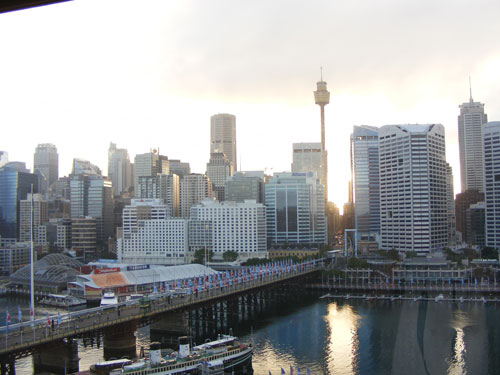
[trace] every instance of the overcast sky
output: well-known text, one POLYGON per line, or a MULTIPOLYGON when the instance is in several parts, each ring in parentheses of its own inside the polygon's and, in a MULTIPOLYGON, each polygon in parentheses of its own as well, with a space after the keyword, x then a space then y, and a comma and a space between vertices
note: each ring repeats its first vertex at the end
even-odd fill
POLYGON ((86 0, 0 14, 0 149, 9 152, 9 160, 25 161, 31 169, 37 143, 53 143, 59 148, 60 176, 69 174, 73 157, 90 160, 106 171, 109 141, 128 149, 131 156, 157 148, 167 157, 190 162, 193 172, 204 173, 209 157, 209 117, 216 113, 233 113, 237 120, 237 151, 242 170, 266 170, 270 173, 290 170, 293 142, 320 142, 320 117, 313 96, 322 66, 332 101, 326 108, 326 145, 329 155, 329 197, 340 207, 346 201, 349 171, 349 137, 353 125, 374 125, 421 123, 442 123, 446 128, 447 158, 453 168, 456 194, 460 191, 457 134, 458 105, 469 99, 468 76, 472 77, 473 99, 484 103, 489 120, 500 120, 500 1, 421 0, 333 1, 209 0, 187 1, 118 1, 86 0))

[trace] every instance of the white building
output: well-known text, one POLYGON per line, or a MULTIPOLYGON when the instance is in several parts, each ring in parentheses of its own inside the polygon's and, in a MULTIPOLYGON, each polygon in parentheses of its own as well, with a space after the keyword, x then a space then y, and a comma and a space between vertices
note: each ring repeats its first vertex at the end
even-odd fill
POLYGON ((209 179, 206 175, 192 173, 184 176, 180 184, 180 205, 181 217, 189 219, 191 207, 201 201, 212 196, 212 185, 209 179))
POLYGON ((115 196, 118 197, 123 192, 128 190, 132 184, 132 166, 130 162, 128 151, 125 149, 118 149, 114 143, 111 143, 108 151, 108 175, 111 180, 115 196))
POLYGON ((482 129, 482 125, 487 122, 487 116, 484 112, 484 104, 478 102, 474 102, 471 94, 470 101, 459 106, 460 110, 460 114, 458 117, 458 128, 461 178, 461 192, 471 189, 476 189, 481 192, 484 192, 483 183, 483 162, 482 129))
MULTIPOLYGON (((199 203, 191 208, 191 222, 196 221, 200 221, 206 223, 205 227, 211 229, 210 238, 206 245, 213 251, 216 258, 221 259, 224 252, 229 251, 236 251, 242 259, 267 257, 265 205, 249 200, 242 203, 230 202, 219 202, 208 199, 199 203), (208 227, 209 222, 212 228, 208 227)), ((196 233, 190 233, 190 236, 196 237, 203 240, 204 235, 200 236, 196 233)), ((202 242, 198 242, 199 246, 204 245, 202 242)), ((196 250, 191 247, 191 251, 196 250)))
POLYGON ((482 133, 484 152, 484 168, 485 206, 485 243, 487 247, 500 248, 500 157, 500 122, 490 122, 484 124, 482 133))
POLYGON ((167 207, 160 199, 133 199, 130 205, 125 207, 123 211, 123 217, 122 238, 117 242, 118 261, 125 263, 152 264, 163 264, 168 265, 185 263, 185 256, 188 249, 188 221, 183 219, 171 219, 167 207))
POLYGON ((413 251, 424 253, 440 249, 447 245, 448 238, 447 179, 447 167, 445 157, 445 144, 444 127, 438 123, 430 125, 389 125, 381 127, 379 131, 380 210, 381 226, 381 248, 386 250, 413 251))
POLYGON ((217 200, 221 201, 225 201, 225 184, 228 178, 233 175, 233 165, 227 157, 221 152, 216 153, 212 153, 209 162, 206 166, 206 174, 212 184, 212 191, 217 200))
MULTIPOLYGON (((33 194, 33 240, 35 245, 44 244, 43 239, 43 233, 39 233, 41 225, 48 221, 48 202, 44 200, 42 194, 33 194)), ((20 242, 27 242, 31 241, 31 207, 32 203, 31 200, 32 195, 28 192, 27 199, 20 201, 19 210, 19 238, 20 242)))

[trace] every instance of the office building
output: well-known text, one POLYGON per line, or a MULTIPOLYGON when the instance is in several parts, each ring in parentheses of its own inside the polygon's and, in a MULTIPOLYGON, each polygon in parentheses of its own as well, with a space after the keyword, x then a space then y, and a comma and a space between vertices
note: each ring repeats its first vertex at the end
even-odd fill
POLYGON ((33 185, 33 192, 38 193, 38 176, 35 174, 20 172, 7 166, 0 168, 0 234, 1 242, 15 242, 19 237, 19 215, 20 201, 26 199, 33 185))
POLYGON ((119 262, 129 263, 174 265, 183 264, 188 248, 188 220, 170 217, 168 208, 161 199, 133 199, 130 205, 125 207, 123 213, 123 219, 122 236, 117 248, 119 262))
POLYGON ((170 174, 174 174, 178 175, 181 179, 186 175, 190 174, 191 173, 190 164, 187 162, 181 162, 180 160, 176 159, 170 159, 169 162, 169 169, 170 174))
POLYGON ((454 181, 452 167, 446 162, 446 196, 447 216, 448 218, 447 222, 448 232, 448 245, 452 246, 456 245, 457 241, 456 226, 455 203, 454 196, 454 181))
POLYGON ((74 157, 73 162, 72 175, 88 174, 89 175, 97 175, 101 176, 102 174, 100 169, 98 166, 91 163, 87 160, 75 158, 74 157))
POLYGON ((27 242, 31 241, 31 217, 33 217, 33 239, 35 245, 41 245, 45 242, 40 239, 39 232, 40 227, 45 223, 48 222, 48 202, 44 200, 42 194, 33 194, 33 200, 31 194, 29 193, 26 199, 20 201, 19 221, 20 225, 19 240, 22 242, 27 242), (33 207, 33 216, 31 214, 31 207, 33 207))
POLYGON ((191 207, 204 199, 212 197, 212 185, 209 179, 206 175, 191 173, 193 174, 185 175, 180 184, 181 190, 180 199, 181 217, 189 219, 191 207))
POLYGON ((322 152, 322 147, 321 143, 293 143, 293 154, 292 173, 297 173, 316 172, 321 184, 325 185, 326 177, 326 172, 324 162, 325 158, 322 152))
POLYGON ((466 211, 466 237, 468 241, 467 244, 470 246, 476 246, 482 249, 485 245, 485 202, 477 202, 479 203, 471 204, 466 211))
POLYGON ((180 196, 180 189, 179 176, 175 174, 171 175, 160 174, 155 176, 142 176, 138 178, 138 189, 136 193, 136 198, 142 198, 161 199, 168 209, 169 216, 179 216, 180 196))
POLYGON ((109 178, 96 175, 81 174, 70 176, 70 215, 71 219, 76 218, 92 217, 96 220, 97 228, 96 227, 97 240, 100 244, 104 243, 109 237, 113 236, 113 197, 112 184, 109 178))
POLYGON ((234 171, 237 171, 236 135, 236 116, 229 114, 218 114, 211 116, 210 145, 210 154, 215 153, 223 153, 232 165, 234 171))
POLYGON ((117 197, 123 192, 127 192, 132 185, 132 166, 130 162, 128 151, 125 149, 118 149, 114 143, 111 143, 108 151, 108 176, 112 181, 114 196, 117 197))
POLYGON ((265 186, 265 198, 268 244, 272 245, 277 244, 324 244, 327 240, 326 216, 325 211, 324 188, 314 172, 302 173, 294 173, 285 172, 274 174, 265 186))
POLYGON ((155 149, 147 153, 141 154, 136 155, 134 159, 134 191, 137 192, 138 188, 138 181, 139 177, 144 177, 155 176, 159 174, 170 174, 170 164, 167 156, 161 155, 155 149))
POLYGON ((58 180, 58 155, 56 146, 52 144, 39 144, 35 150, 34 159, 34 173, 38 175, 40 179, 39 182, 40 193, 47 195, 50 186, 58 180))
POLYGON ((379 171, 379 159, 378 128, 370 126, 363 125, 361 126, 354 126, 351 136, 350 152, 351 154, 351 185, 354 208, 354 227, 357 231, 358 235, 358 240, 362 235, 377 236, 380 234, 380 194, 379 171))
POLYGON ((29 243, 14 243, 12 244, 0 245, 0 274, 6 276, 7 276, 14 272, 23 266, 31 262, 31 248, 29 243))
POLYGON ((76 252, 77 256, 82 257, 84 261, 97 260, 97 223, 96 218, 90 217, 71 218, 71 241, 72 249, 76 252))
POLYGON ((225 201, 243 202, 246 200, 254 200, 258 203, 264 203, 264 171, 260 172, 236 172, 226 180, 224 189, 225 201))
MULTIPOLYGON (((230 202, 219 202, 211 199, 207 199, 195 205, 191 209, 190 220, 203 223, 210 222, 212 231, 210 240, 207 244, 214 253, 214 257, 218 259, 222 259, 224 253, 228 251, 236 251, 239 255, 240 259, 259 258, 266 257, 267 253, 266 232, 266 221, 265 208, 263 204, 252 201, 246 201, 242 203, 230 202)), ((196 233, 189 233, 195 238, 203 239, 203 236, 196 233)), ((202 234, 205 234, 201 224, 202 234)), ((199 241, 197 245, 202 245, 199 241)))
POLYGON ((460 110, 460 114, 458 117, 458 126, 459 148, 460 160, 461 182, 461 191, 464 192, 470 189, 474 189, 480 192, 484 192, 483 183, 483 150, 481 133, 483 124, 487 123, 487 116, 484 112, 484 104, 474 101, 470 92, 470 99, 468 103, 464 103, 459 106, 460 110))
POLYGON ((0 168, 4 166, 8 163, 8 152, 4 151, 0 151, 0 168))
POLYGON ((485 216, 485 240, 486 246, 500 249, 500 157, 500 122, 490 122, 483 125, 483 130, 482 135, 483 139, 484 159, 484 178, 485 216))
POLYGON ((217 153, 211 153, 210 160, 206 167, 206 175, 210 180, 212 184, 212 192, 216 198, 220 201, 225 201, 224 190, 226 181, 233 173, 233 165, 227 157, 223 153, 219 152, 217 153))
POLYGON ((457 237, 459 237, 461 242, 465 243, 469 243, 469 239, 467 238, 466 221, 466 213, 470 206, 479 202, 484 202, 484 193, 480 192, 475 189, 470 189, 466 191, 456 195, 455 204, 456 225, 457 237))
POLYGON ((381 248, 386 250, 411 251, 423 254, 442 249, 448 244, 447 173, 445 155, 445 142, 444 127, 438 123, 428 125, 389 125, 379 128, 379 160, 380 194, 381 248))

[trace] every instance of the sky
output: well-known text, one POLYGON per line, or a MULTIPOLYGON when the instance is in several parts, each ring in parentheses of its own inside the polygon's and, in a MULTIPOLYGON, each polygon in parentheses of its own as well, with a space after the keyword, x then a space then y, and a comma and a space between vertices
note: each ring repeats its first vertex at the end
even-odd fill
POLYGON ((238 170, 265 170, 269 173, 291 170, 293 142, 320 142, 320 110, 314 103, 313 92, 320 77, 320 65, 332 97, 326 109, 326 147, 329 153, 329 198, 341 208, 348 196, 349 164, 349 139, 353 125, 369 125, 442 123, 446 129, 447 159, 453 169, 456 193, 461 192, 457 134, 458 105, 469 100, 469 75, 474 100, 484 103, 489 121, 500 120, 500 2, 475 0, 381 0, 375 1, 353 0, 252 0, 114 1, 88 0, 70 2, 0 14, 0 150, 8 152, 10 161, 23 161, 33 169, 33 154, 38 143, 55 143, 59 153, 60 176, 70 174, 73 157, 87 159, 107 172, 107 152, 110 141, 129 151, 131 158, 154 148, 170 158, 189 162, 193 172, 204 174, 209 157, 210 116, 217 113, 236 114, 238 170))

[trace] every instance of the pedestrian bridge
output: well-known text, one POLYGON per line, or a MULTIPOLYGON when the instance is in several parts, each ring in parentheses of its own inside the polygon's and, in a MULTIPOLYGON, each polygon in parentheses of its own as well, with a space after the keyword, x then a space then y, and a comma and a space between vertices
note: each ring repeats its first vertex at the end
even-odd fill
MULTIPOLYGON (((321 265, 321 260, 314 260, 290 265, 278 265, 266 267, 259 269, 253 268, 254 272, 242 272, 225 285, 219 286, 205 284, 201 291, 191 292, 192 288, 185 294, 176 295, 170 291, 163 293, 157 293, 143 299, 124 302, 119 304, 87 309, 60 315, 55 315, 33 321, 29 321, 0 327, 0 362, 7 363, 13 363, 13 358, 20 357, 31 351, 34 347, 89 333, 93 331, 102 330, 121 324, 140 321, 147 322, 155 316, 164 313, 176 311, 188 310, 200 304, 205 304, 225 299, 257 289, 289 281, 312 273, 318 270, 321 265)), ((12 371, 2 367, 2 373, 12 371)))

